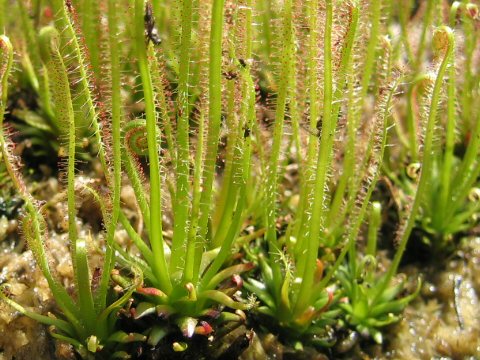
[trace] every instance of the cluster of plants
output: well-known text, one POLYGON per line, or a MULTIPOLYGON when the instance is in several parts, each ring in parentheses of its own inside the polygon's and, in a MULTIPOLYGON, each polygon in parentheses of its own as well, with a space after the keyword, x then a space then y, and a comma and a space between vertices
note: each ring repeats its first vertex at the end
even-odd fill
POLYGON ((480 122, 478 118, 478 7, 472 3, 429 0, 417 10, 411 0, 402 1, 401 10, 394 1, 329 0, 239 1, 60 0, 0 1, 0 29, 7 29, 0 39, 0 141, 2 165, 0 179, 23 199, 22 230, 57 304, 54 313, 40 314, 20 305, 9 295, 8 284, 1 284, 0 297, 20 313, 49 326, 51 336, 70 345, 81 358, 140 358, 146 354, 192 354, 214 358, 239 356, 253 335, 246 330, 225 349, 225 336, 244 325, 258 332, 270 332, 297 350, 307 346, 327 352, 349 332, 381 344, 385 327, 398 321, 404 308, 419 293, 421 281, 396 274, 409 241, 420 242, 435 255, 446 254, 478 221, 480 206, 479 172, 480 122), (33 196, 13 143, 28 140, 34 156, 55 158, 64 188, 59 200, 66 203, 73 281, 68 288, 53 270, 46 240, 51 232, 46 219, 48 205, 33 196), (102 214, 103 236, 86 236, 78 220, 79 196, 93 198, 102 214), (131 186, 138 209, 137 219, 130 218, 121 203, 122 188, 131 186), (394 236, 384 234, 391 202, 395 202, 398 220, 394 236), (98 163, 97 182, 88 182, 80 175, 92 169, 98 163), (90 253, 100 247, 103 255, 100 263, 93 263, 90 253), (11 100, 28 93, 31 104, 11 100), (128 234, 128 244, 118 240, 120 228, 128 234), (390 193, 381 195, 379 181, 389 185, 390 193), (17 14, 22 26, 16 26, 6 13, 17 14), (394 247, 391 261, 379 249, 394 247))

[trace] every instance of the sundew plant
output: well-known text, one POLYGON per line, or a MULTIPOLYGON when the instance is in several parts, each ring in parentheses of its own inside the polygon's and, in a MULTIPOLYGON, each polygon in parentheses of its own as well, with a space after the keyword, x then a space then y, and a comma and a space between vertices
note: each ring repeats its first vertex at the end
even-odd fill
POLYGON ((20 313, 47 325, 53 338, 66 343, 82 358, 142 358, 143 354, 205 358, 236 358, 249 346, 253 332, 278 334, 280 342, 298 350, 308 346, 326 352, 348 330, 382 345, 385 327, 399 321, 404 308, 418 295, 422 282, 396 274, 415 228, 422 228, 440 250, 453 235, 471 229, 480 209, 478 182, 479 125, 470 119, 478 110, 472 94, 478 93, 478 75, 476 71, 477 7, 466 2, 454 2, 446 20, 433 14, 446 5, 437 0, 426 1, 422 20, 410 29, 410 1, 402 12, 394 1, 327 0, 241 1, 60 0, 0 2, 0 28, 7 31, 0 39, 0 140, 2 160, 11 185, 24 201, 22 231, 56 301, 55 312, 42 315, 23 306, 9 293, 9 284, 1 284, 0 298, 20 313), (10 123, 26 137, 34 138, 38 157, 54 150, 59 157, 58 171, 64 188, 59 200, 66 202, 69 251, 72 261, 73 285, 66 289, 53 268, 46 239, 53 233, 46 219, 46 205, 29 192, 28 180, 16 154, 10 123), (378 186, 381 178, 396 189, 399 217, 392 244, 385 245, 381 230, 387 216, 378 186), (103 224, 102 234, 87 235, 78 211, 79 197, 91 197, 100 211, 103 224), (8 95, 21 86, 36 100, 34 109, 8 105, 8 95), (121 200, 122 191, 128 190, 136 209, 133 217, 121 200), (393 245, 393 258, 385 260, 378 248, 393 245), (8 9, 23 21, 20 28, 1 9, 8 9), (465 58, 457 58, 459 37, 464 42, 465 58), (93 248, 101 249, 101 262, 94 262, 93 248), (460 77, 455 72, 461 64, 469 69, 460 77), (90 171, 95 180, 86 182, 84 174, 90 171))
MULTIPOLYGON (((441 125, 433 128, 433 144, 434 152, 431 165, 431 180, 424 192, 420 207, 422 212, 418 227, 425 231, 424 241, 437 253, 444 251, 451 252, 454 248, 455 237, 471 228, 476 222, 479 208, 478 197, 478 124, 478 110, 473 103, 472 95, 478 91, 477 75, 473 69, 478 36, 478 31, 474 30, 478 20, 478 6, 471 3, 453 2, 448 13, 448 24, 456 32, 449 33, 447 54, 443 53, 448 41, 439 36, 433 38, 435 50, 433 54, 433 61, 426 66, 417 65, 409 75, 411 80, 407 86, 406 110, 407 114, 405 126, 397 126, 397 133, 404 146, 399 159, 407 165, 404 174, 397 174, 387 171, 392 180, 409 195, 412 180, 417 178, 420 162, 419 145, 423 145, 427 134, 418 126, 426 121, 429 108, 433 100, 438 102, 443 114, 438 118, 441 125), (444 79, 446 84, 435 83, 435 72, 440 64, 439 73, 444 79)), ((406 35, 404 39, 406 48, 410 48, 408 37, 408 30, 403 28, 406 35)), ((423 56, 425 45, 421 43, 418 56, 423 56)), ((428 9, 430 21, 435 18, 432 10, 428 9)), ((391 164, 386 164, 386 169, 390 168, 391 164)), ((443 21, 436 18, 437 23, 443 21)))

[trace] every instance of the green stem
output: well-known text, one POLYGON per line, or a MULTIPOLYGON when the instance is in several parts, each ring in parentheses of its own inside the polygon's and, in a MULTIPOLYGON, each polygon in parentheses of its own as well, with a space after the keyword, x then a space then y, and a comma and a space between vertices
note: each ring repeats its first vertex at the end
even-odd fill
POLYGON ((66 317, 75 328, 78 334, 82 334, 82 328, 78 320, 78 310, 64 288, 55 279, 50 270, 48 259, 42 240, 42 229, 46 225, 40 221, 38 209, 33 205, 34 201, 23 182, 16 172, 12 165, 14 162, 7 150, 7 146, 3 134, 3 119, 7 95, 8 76, 13 62, 13 49, 8 37, 1 35, 0 40, 0 82, 1 86, 0 91, 0 147, 7 171, 15 187, 24 200, 27 216, 24 221, 24 232, 25 236, 29 242, 29 246, 33 253, 36 261, 46 279, 53 294, 56 300, 66 317))
POLYGON ((68 78, 66 69, 59 51, 60 40, 60 36, 56 29, 52 27, 42 28, 39 37, 39 42, 41 46, 42 57, 52 80, 52 97, 59 123, 68 128, 68 144, 67 177, 68 233, 71 246, 72 264, 73 266, 78 300, 83 322, 90 333, 95 327, 96 313, 91 290, 86 245, 85 241, 78 238, 76 218, 75 161, 76 139, 74 114, 68 78))
MULTIPOLYGON (((344 170, 339 182, 338 188, 335 192, 334 199, 330 213, 331 224, 327 222, 331 232, 331 236, 337 236, 335 233, 344 221, 356 198, 362 178, 361 176, 352 176, 357 169, 363 169, 368 162, 372 151, 371 147, 373 134, 370 134, 370 139, 360 166, 355 165, 357 136, 356 132, 360 122, 372 77, 376 62, 381 58, 379 48, 379 30, 381 22, 381 17, 380 15, 382 7, 381 0, 372 4, 371 15, 371 27, 369 41, 367 47, 362 79, 359 91, 354 88, 354 76, 348 84, 349 91, 347 129, 348 133, 347 148, 344 164, 344 170), (346 206, 342 206, 344 199, 348 187, 348 197, 346 206)), ((387 74, 390 69, 390 56, 388 56, 388 66, 384 69, 387 74)), ((379 72, 376 83, 381 79, 385 78, 384 74, 379 72)), ((391 50, 391 44, 385 44, 390 52, 391 50)), ((378 89, 376 87, 373 92, 376 93, 378 89)), ((385 46, 381 49, 385 50, 385 46)))
POLYGON ((258 1, 257 3, 259 7, 259 11, 261 15, 262 28, 262 32, 264 44, 263 44, 262 48, 265 52, 265 58, 268 59, 270 58, 271 50, 271 36, 272 38, 271 32, 270 17, 272 12, 271 9, 271 5, 270 0, 266 0, 262 1, 258 1))
POLYGON ((329 165, 333 147, 332 147, 335 130, 336 119, 332 119, 333 86, 332 61, 332 25, 333 7, 332 0, 326 0, 326 14, 324 44, 324 91, 322 131, 317 161, 315 181, 312 213, 309 225, 309 237, 307 247, 307 253, 305 257, 305 265, 303 268, 302 281, 295 306, 295 314, 301 314, 307 307, 311 300, 314 276, 321 231, 325 221, 325 210, 324 206, 325 198, 325 189, 329 165))
POLYGON ((427 3, 422 25, 423 25, 416 56, 416 61, 414 65, 415 69, 418 71, 422 65, 424 53, 426 45, 426 36, 432 23, 432 21, 435 5, 437 0, 427 0, 427 3))
POLYGON ((170 160, 172 163, 173 168, 176 168, 176 149, 173 138, 173 133, 172 120, 170 115, 168 99, 167 98, 168 93, 167 88, 168 84, 166 83, 164 67, 160 65, 157 55, 153 48, 151 46, 149 55, 150 61, 150 66, 155 93, 157 97, 157 105, 160 109, 160 114, 162 121, 164 134, 165 134, 168 152, 170 160))
MULTIPOLYGON (((81 14, 82 16, 82 29, 89 55, 89 59, 95 76, 97 80, 100 79, 100 56, 99 52, 100 36, 100 32, 98 26, 100 20, 98 14, 98 0, 83 0, 83 5, 81 14)), ((116 33, 111 34, 110 23, 109 26, 109 38, 113 35, 117 36, 116 33)), ((109 14, 111 10, 109 5, 109 14)))
POLYGON ((265 192, 266 196, 265 216, 266 220, 266 238, 268 242, 270 255, 274 260, 271 263, 274 274, 274 283, 278 290, 282 281, 282 277, 280 269, 280 262, 276 261, 277 254, 280 249, 277 241, 276 226, 277 207, 276 200, 278 189, 278 172, 281 149, 284 139, 284 124, 287 102, 287 96, 289 92, 289 86, 291 63, 293 56, 293 39, 292 16, 292 4, 291 0, 284 1, 283 16, 283 37, 284 47, 281 55, 282 59, 282 63, 278 86, 277 104, 276 106, 272 148, 267 170, 267 175, 265 192))
POLYGON ((363 70, 360 93, 358 93, 360 114, 361 114, 365 99, 368 92, 369 86, 374 69, 375 63, 377 60, 377 56, 376 56, 379 39, 380 32, 379 32, 381 21, 382 0, 370 2, 370 6, 372 6, 371 12, 370 29, 370 35, 366 51, 365 58, 366 56, 365 64, 363 70))
POLYGON ((92 284, 90 280, 90 274, 88 260, 88 251, 87 244, 85 239, 76 239, 75 244, 75 274, 77 283, 76 287, 79 306, 81 313, 81 319, 87 330, 88 334, 95 334, 95 330, 97 329, 97 325, 100 325, 98 328, 102 326, 97 322, 97 316, 92 291, 92 284))
POLYGON ((5 15, 6 13, 5 8, 6 10, 6 4, 7 0, 0 0, 0 35, 3 34, 6 27, 5 15))
POLYGON ((418 162, 418 152, 417 129, 418 129, 416 112, 415 101, 418 85, 424 81, 428 76, 424 74, 420 74, 414 79, 407 92, 407 118, 406 122, 408 134, 409 134, 411 162, 414 163, 418 162))
MULTIPOLYGON (((233 182, 234 155, 236 146, 236 142, 238 134, 235 110, 235 82, 231 80, 227 82, 227 93, 228 95, 226 117, 226 125, 228 130, 227 139, 227 144, 225 154, 225 166, 222 183, 218 197, 217 205, 215 211, 212 221, 217 230, 217 233, 221 233, 223 228, 230 222, 229 215, 233 208, 236 195, 231 189, 233 182)), ((221 245, 214 241, 211 246, 215 247, 221 245)))
POLYGON ((9 38, 3 35, 0 35, 0 138, 2 141, 2 146, 4 146, 3 137, 3 123, 6 106, 8 97, 8 80, 10 72, 12 67, 13 61, 13 48, 9 38))
POLYGON ((132 241, 139 250, 143 257, 147 262, 148 264, 152 264, 154 260, 152 251, 149 248, 144 241, 131 225, 129 221, 123 213, 119 213, 119 220, 125 229, 132 241))
POLYGON ((176 183, 176 191, 174 211, 174 231, 172 243, 172 255, 170 263, 170 272, 173 273, 180 267, 185 260, 184 257, 185 252, 182 249, 186 244, 189 227, 188 223, 190 190, 189 176, 190 172, 189 147, 189 115, 190 111, 189 100, 189 92, 188 88, 190 75, 190 60, 192 28, 192 0, 183 0, 182 4, 182 29, 180 49, 180 60, 177 108, 177 140, 176 183))
POLYGON ((120 72, 119 53, 117 37, 118 37, 116 0, 108 0, 109 39, 111 74, 111 110, 112 128, 113 150, 113 196, 112 203, 113 209, 112 216, 107 227, 107 249, 102 274, 98 299, 99 304, 98 309, 104 309, 106 305, 106 299, 111 271, 113 267, 113 246, 115 231, 118 221, 120 210, 121 180, 121 153, 120 132, 121 110, 120 79, 120 72))
MULTIPOLYGON (((319 96, 320 90, 318 86, 319 70, 321 67, 318 61, 317 49, 319 44, 318 33, 318 18, 316 14, 318 11, 318 0, 309 0, 307 6, 307 10, 308 25, 311 30, 308 38, 307 63, 307 80, 309 107, 309 128, 311 133, 308 138, 308 144, 307 153, 304 170, 302 176, 305 181, 301 185, 300 195, 301 203, 297 210, 296 229, 293 230, 297 237, 297 254, 305 254, 307 245, 307 224, 312 204, 311 199, 312 193, 315 163, 315 156, 318 143, 318 139, 315 133, 317 130, 317 122, 320 121, 320 103, 319 96)), ((296 264, 300 274, 304 271, 302 262, 296 264)))
POLYGON ((198 280, 198 274, 195 273, 196 270, 195 265, 195 250, 200 207, 201 192, 201 184, 202 166, 204 142, 205 116, 203 110, 200 115, 198 130, 197 145, 195 153, 194 180, 193 183, 193 197, 191 221, 190 229, 188 237, 187 249, 185 259, 185 265, 183 275, 183 282, 186 283, 198 280))
MULTIPOLYGON (((37 72, 40 66, 41 68, 41 61, 39 53, 38 44, 36 37, 35 31, 33 27, 32 23, 29 17, 29 11, 26 7, 26 3, 19 1, 18 3, 23 33, 26 43, 29 55, 32 60, 35 69, 37 72)), ((35 91, 42 95, 39 89, 39 83, 36 72, 32 75, 35 77, 31 80, 31 84, 35 91)))
MULTIPOLYGON (((454 156, 455 137, 456 117, 455 71, 454 44, 452 44, 453 49, 449 61, 448 75, 447 92, 447 117, 445 141, 445 147, 443 159, 443 167, 441 173, 441 186, 438 209, 435 211, 434 218, 437 218, 439 222, 443 222, 449 204, 451 193, 452 170, 453 166, 454 156)), ((444 224, 438 224, 440 227, 444 224)))
MULTIPOLYGON (((354 211, 351 215, 349 228, 346 232, 346 240, 345 244, 337 258, 334 264, 329 270, 323 279, 313 288, 313 293, 317 293, 323 291, 342 263, 347 253, 351 256, 356 251, 353 251, 358 234, 362 223, 368 208, 369 201, 374 190, 380 173, 380 168, 384 158, 387 138, 387 119, 390 113, 390 108, 394 92, 397 88, 397 83, 395 82, 386 96, 385 103, 380 106, 379 113, 380 119, 379 119, 382 130, 381 138, 376 140, 380 142, 378 146, 380 150, 375 154, 376 158, 373 158, 374 172, 370 174, 371 178, 372 178, 365 191, 363 198, 359 198, 362 202, 361 206, 354 211)), ((355 265, 352 269, 355 270, 355 265)))
POLYGON ((398 8, 399 23, 401 28, 401 40, 404 45, 407 56, 409 63, 413 63, 414 57, 410 43, 409 39, 408 24, 408 19, 411 14, 411 0, 405 0, 406 4, 402 2, 402 6, 398 8))
MULTIPOLYGON (((358 3, 352 3, 352 8, 350 24, 342 54, 339 76, 338 86, 335 92, 335 102, 333 113, 333 117, 338 117, 344 90, 343 85, 347 79, 348 83, 349 105, 353 106, 353 100, 354 92, 353 88, 352 69, 353 58, 351 54, 358 26, 359 12, 358 3)), ((354 171, 356 132, 357 126, 355 117, 349 110, 347 121, 347 141, 344 164, 343 165, 343 172, 336 189, 334 197, 330 207, 329 216, 327 223, 331 224, 338 215, 343 202, 345 192, 348 182, 354 171)))
POLYGON ((375 257, 376 253, 377 245, 378 232, 380 227, 381 221, 381 212, 382 210, 380 202, 373 202, 370 209, 369 225, 368 230, 367 245, 366 249, 365 254, 375 257))
MULTIPOLYGON (((227 258, 231 253, 232 244, 238 236, 240 229, 242 218, 246 203, 246 197, 248 181, 250 177, 251 158, 252 146, 252 141, 250 136, 243 139, 242 149, 241 168, 241 172, 238 176, 242 178, 241 186, 237 186, 238 190, 238 194, 236 203, 236 207, 231 217, 231 222, 228 231, 225 235, 225 239, 221 245, 220 251, 211 265, 202 277, 201 284, 202 288, 208 285, 210 281, 217 273, 227 258)), ((250 68, 242 70, 245 82, 244 91, 246 98, 242 111, 246 118, 246 126, 251 127, 255 119, 255 94, 254 85, 250 75, 250 68)))
MULTIPOLYGON (((71 246, 72 261, 74 269, 77 269, 76 244, 78 239, 77 232, 76 218, 75 197, 75 160, 76 140, 74 114, 70 92, 70 88, 66 69, 59 51, 60 41, 60 35, 53 27, 46 27, 41 30, 39 37, 40 48, 43 61, 48 71, 50 79, 52 80, 52 98, 56 108, 56 113, 59 123, 68 129, 67 189, 68 219, 68 227, 69 239, 71 246)), ((80 282, 86 280, 77 278, 76 281, 78 286, 80 282)))
POLYGON ((89 67, 80 47, 73 24, 67 11, 66 5, 63 0, 51 0, 52 11, 57 15, 56 24, 57 29, 61 34, 61 44, 62 52, 66 58, 74 57, 78 63, 78 77, 80 80, 78 86, 78 95, 83 100, 82 105, 82 115, 86 114, 81 117, 82 126, 86 124, 93 126, 93 134, 98 146, 98 155, 108 183, 110 179, 110 171, 106 159, 105 151, 101 137, 101 131, 98 122, 98 116, 94 104, 92 95, 90 90, 89 77, 87 72, 89 67))
POLYGON ((154 263, 150 264, 155 275, 159 281, 161 290, 168 294, 172 291, 172 286, 164 251, 164 241, 162 231, 161 191, 160 176, 160 172, 157 136, 154 96, 148 64, 146 48, 144 24, 144 16, 145 4, 144 0, 135 0, 135 33, 136 51, 140 73, 142 81, 145 105, 148 151, 150 171, 150 241, 154 258, 154 263))
POLYGON ((196 246, 197 252, 196 257, 196 261, 199 266, 198 258, 200 252, 203 248, 206 241, 208 224, 211 210, 213 183, 215 172, 215 166, 218 148, 219 135, 221 120, 222 94, 221 95, 222 85, 221 67, 222 63, 222 39, 224 11, 224 0, 214 0, 212 7, 211 33, 210 37, 209 74, 209 117, 208 126, 207 147, 204 165, 203 176, 203 190, 200 204, 200 215, 198 237, 199 242, 196 246))
POLYGON ((373 303, 381 296, 393 277, 396 273, 417 217, 418 212, 431 176, 432 165, 434 157, 432 152, 434 133, 442 85, 450 58, 452 56, 454 43, 453 32, 449 27, 443 26, 438 29, 434 35, 434 43, 438 46, 440 51, 443 50, 445 54, 436 78, 433 90, 426 127, 426 133, 424 142, 424 146, 422 166, 420 177, 413 204, 410 210, 408 218, 400 237, 398 248, 391 265, 381 283, 378 287, 374 299, 373 303))

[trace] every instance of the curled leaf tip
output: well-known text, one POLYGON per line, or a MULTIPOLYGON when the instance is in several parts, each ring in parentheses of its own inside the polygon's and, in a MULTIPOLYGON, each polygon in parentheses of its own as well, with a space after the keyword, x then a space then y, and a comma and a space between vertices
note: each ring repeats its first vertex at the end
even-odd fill
POLYGON ((56 52, 59 50, 60 42, 60 34, 53 26, 48 26, 41 29, 38 37, 40 46, 40 54, 42 59, 46 64, 50 60, 52 52, 56 52))
POLYGON ((466 5, 466 15, 472 19, 477 19, 478 17, 479 12, 478 7, 476 4, 470 3, 466 5))
POLYGON ((432 42, 433 49, 435 53, 439 53, 444 52, 450 49, 453 43, 453 31, 450 27, 446 26, 439 26, 434 32, 432 42))

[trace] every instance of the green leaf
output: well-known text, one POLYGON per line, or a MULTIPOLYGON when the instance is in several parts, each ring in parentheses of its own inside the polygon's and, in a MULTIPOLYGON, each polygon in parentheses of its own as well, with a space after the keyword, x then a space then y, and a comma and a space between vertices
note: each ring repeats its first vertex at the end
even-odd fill
POLYGON ((56 133, 46 119, 38 114, 38 112, 36 112, 24 109, 15 109, 12 113, 12 115, 20 119, 29 125, 37 129, 45 131, 52 134, 56 134, 56 133))
POLYGON ((150 331, 148 335, 148 338, 147 343, 152 346, 156 346, 169 332, 169 330, 164 326, 153 326, 150 331))
POLYGON ((107 341, 110 342, 128 343, 135 342, 143 342, 147 340, 147 336, 142 334, 134 333, 127 333, 123 331, 117 331, 110 336, 107 341))
POLYGON ((146 302, 140 302, 135 308, 135 314, 134 319, 139 319, 145 316, 156 313, 156 305, 152 303, 146 302))

